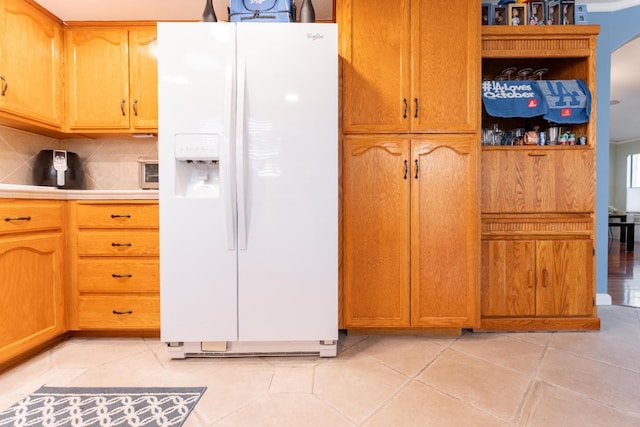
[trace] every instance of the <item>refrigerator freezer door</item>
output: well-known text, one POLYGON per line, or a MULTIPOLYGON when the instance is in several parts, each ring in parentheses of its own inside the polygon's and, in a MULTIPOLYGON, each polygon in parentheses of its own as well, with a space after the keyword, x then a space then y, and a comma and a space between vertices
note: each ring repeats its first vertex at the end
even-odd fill
POLYGON ((160 214, 161 302, 161 339, 166 342, 187 341, 221 341, 237 339, 237 277, 235 182, 234 159, 231 142, 235 108, 234 95, 235 25, 220 23, 213 25, 196 25, 185 23, 158 23, 159 117, 160 214))
POLYGON ((244 99, 237 101, 245 124, 235 132, 242 133, 242 144, 237 147, 238 167, 238 195, 244 198, 237 204, 246 211, 238 214, 246 220, 246 251, 242 242, 239 251, 239 339, 245 341, 304 340, 337 340, 338 226, 338 155, 337 143, 338 125, 338 79, 337 26, 333 24, 246 24, 237 27, 238 62, 245 64, 244 87, 237 92, 244 92, 244 99))

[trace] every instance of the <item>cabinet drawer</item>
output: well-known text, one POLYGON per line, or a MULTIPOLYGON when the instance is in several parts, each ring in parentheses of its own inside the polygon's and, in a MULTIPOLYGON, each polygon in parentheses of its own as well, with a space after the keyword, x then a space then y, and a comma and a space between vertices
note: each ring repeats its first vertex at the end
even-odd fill
POLYGON ((83 296, 79 298, 78 325, 80 329, 160 329, 160 307, 159 296, 130 296, 114 295, 112 296, 83 296))
POLYGON ((483 213, 496 213, 593 212, 595 203, 595 171, 593 150, 585 148, 541 148, 529 149, 517 147, 508 149, 482 149, 482 184, 481 207, 483 213))
POLYGON ((76 220, 78 228, 158 228, 159 224, 158 205, 155 203, 151 204, 76 204, 76 220))
POLYGON ((51 229, 58 229, 62 227, 62 206, 60 202, 52 201, 43 202, 33 201, 20 202, 0 203, 0 233, 23 232, 51 229))
POLYGON ((159 292, 159 261, 155 259, 146 260, 117 258, 109 259, 82 258, 78 262, 78 288, 80 292, 159 292))
POLYGON ((159 234, 158 230, 141 231, 139 230, 116 230, 112 231, 108 230, 80 230, 77 237, 78 243, 78 255, 84 256, 159 256, 159 234))

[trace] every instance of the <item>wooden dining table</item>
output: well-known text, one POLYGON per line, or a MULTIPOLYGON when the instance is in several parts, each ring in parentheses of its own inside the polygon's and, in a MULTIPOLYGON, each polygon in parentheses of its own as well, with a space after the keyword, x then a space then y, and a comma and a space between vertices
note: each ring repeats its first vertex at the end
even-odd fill
POLYGON ((634 252, 635 230, 635 222, 628 222, 627 219, 628 218, 627 214, 620 213, 622 214, 609 214, 609 227, 620 227, 620 243, 625 243, 627 252, 634 252))

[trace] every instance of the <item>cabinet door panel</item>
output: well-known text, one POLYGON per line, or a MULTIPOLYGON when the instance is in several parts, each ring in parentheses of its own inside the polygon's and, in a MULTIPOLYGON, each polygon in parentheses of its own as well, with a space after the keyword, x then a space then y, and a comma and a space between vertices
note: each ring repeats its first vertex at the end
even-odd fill
POLYGON ((411 315, 413 326, 472 327, 479 319, 478 296, 479 223, 477 212, 477 144, 472 134, 458 137, 444 136, 412 141, 411 212, 411 315), (415 170, 417 160, 420 170, 415 170))
POLYGON ((593 240, 549 240, 537 242, 536 258, 538 281, 537 296, 536 300, 537 312, 538 316, 591 316, 593 312, 593 299, 594 295, 593 282, 593 240))
POLYGON ((464 0, 413 0, 411 19, 412 37, 411 41, 412 61, 412 122, 411 127, 413 131, 447 132, 456 131, 475 131, 480 125, 478 105, 480 97, 480 19, 480 9, 477 3, 464 0))
POLYGON ((0 72, 7 80, 7 89, 4 96, 0 96, 0 107, 25 118, 41 122, 59 128, 62 115, 62 29, 61 25, 45 15, 26 2, 19 0, 6 0, 0 7, 0 21, 2 21, 2 38, 0 42, 0 72))
POLYGON ((343 169, 343 231, 344 253, 343 263, 344 279, 344 319, 347 327, 360 327, 409 326, 409 195, 408 172, 405 180, 405 163, 409 157, 409 141, 403 138, 363 137, 347 137, 344 142, 343 169))
POLYGON ((535 241, 505 240, 487 240, 482 242, 482 291, 481 295, 482 307, 481 312, 484 317, 535 316, 535 241))
POLYGON ((130 102, 130 112, 133 127, 138 130, 145 129, 154 130, 158 128, 157 63, 157 32, 155 28, 147 28, 145 29, 132 29, 129 34, 130 78, 131 97, 130 102))
POLYGON ((42 236, 18 237, 0 239, 0 294, 0 310, 2 314, 2 322, 0 322, 0 364, 16 356, 65 332, 64 313, 62 238, 59 234, 42 236))
POLYGON ((350 0, 342 3, 341 36, 342 75, 344 88, 342 101, 343 121, 343 128, 346 133, 357 132, 401 132, 409 129, 409 102, 410 30, 409 26, 410 0, 389 1, 385 0, 350 0))
POLYGON ((66 32, 67 100, 67 123, 70 129, 129 129, 129 105, 128 38, 128 31, 125 29, 68 28, 66 32))
POLYGON ((482 154, 482 213, 542 213, 547 212, 568 213, 593 212, 595 192, 595 174, 592 149, 536 149, 484 150, 482 154))

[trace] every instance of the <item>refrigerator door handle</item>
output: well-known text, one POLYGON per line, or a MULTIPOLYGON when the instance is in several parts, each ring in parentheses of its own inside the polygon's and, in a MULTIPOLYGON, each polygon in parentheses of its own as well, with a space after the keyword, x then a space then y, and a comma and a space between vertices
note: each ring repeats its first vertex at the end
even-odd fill
POLYGON ((238 225, 238 246, 239 250, 247 250, 246 203, 246 194, 245 183, 247 162, 246 161, 246 153, 244 137, 245 135, 244 121, 245 109, 245 94, 246 64, 244 60, 238 58, 237 65, 237 93, 236 134, 236 155, 237 185, 238 225))
POLYGON ((228 251, 234 251, 236 246, 235 237, 235 227, 236 219, 234 189, 234 173, 233 156, 231 140, 232 134, 231 130, 233 125, 232 121, 233 95, 233 68, 230 63, 226 69, 225 74, 224 113, 224 121, 227 125, 224 128, 224 154, 227 159, 222 165, 226 164, 226 168, 221 169, 224 181, 223 187, 225 212, 225 231, 228 251))

